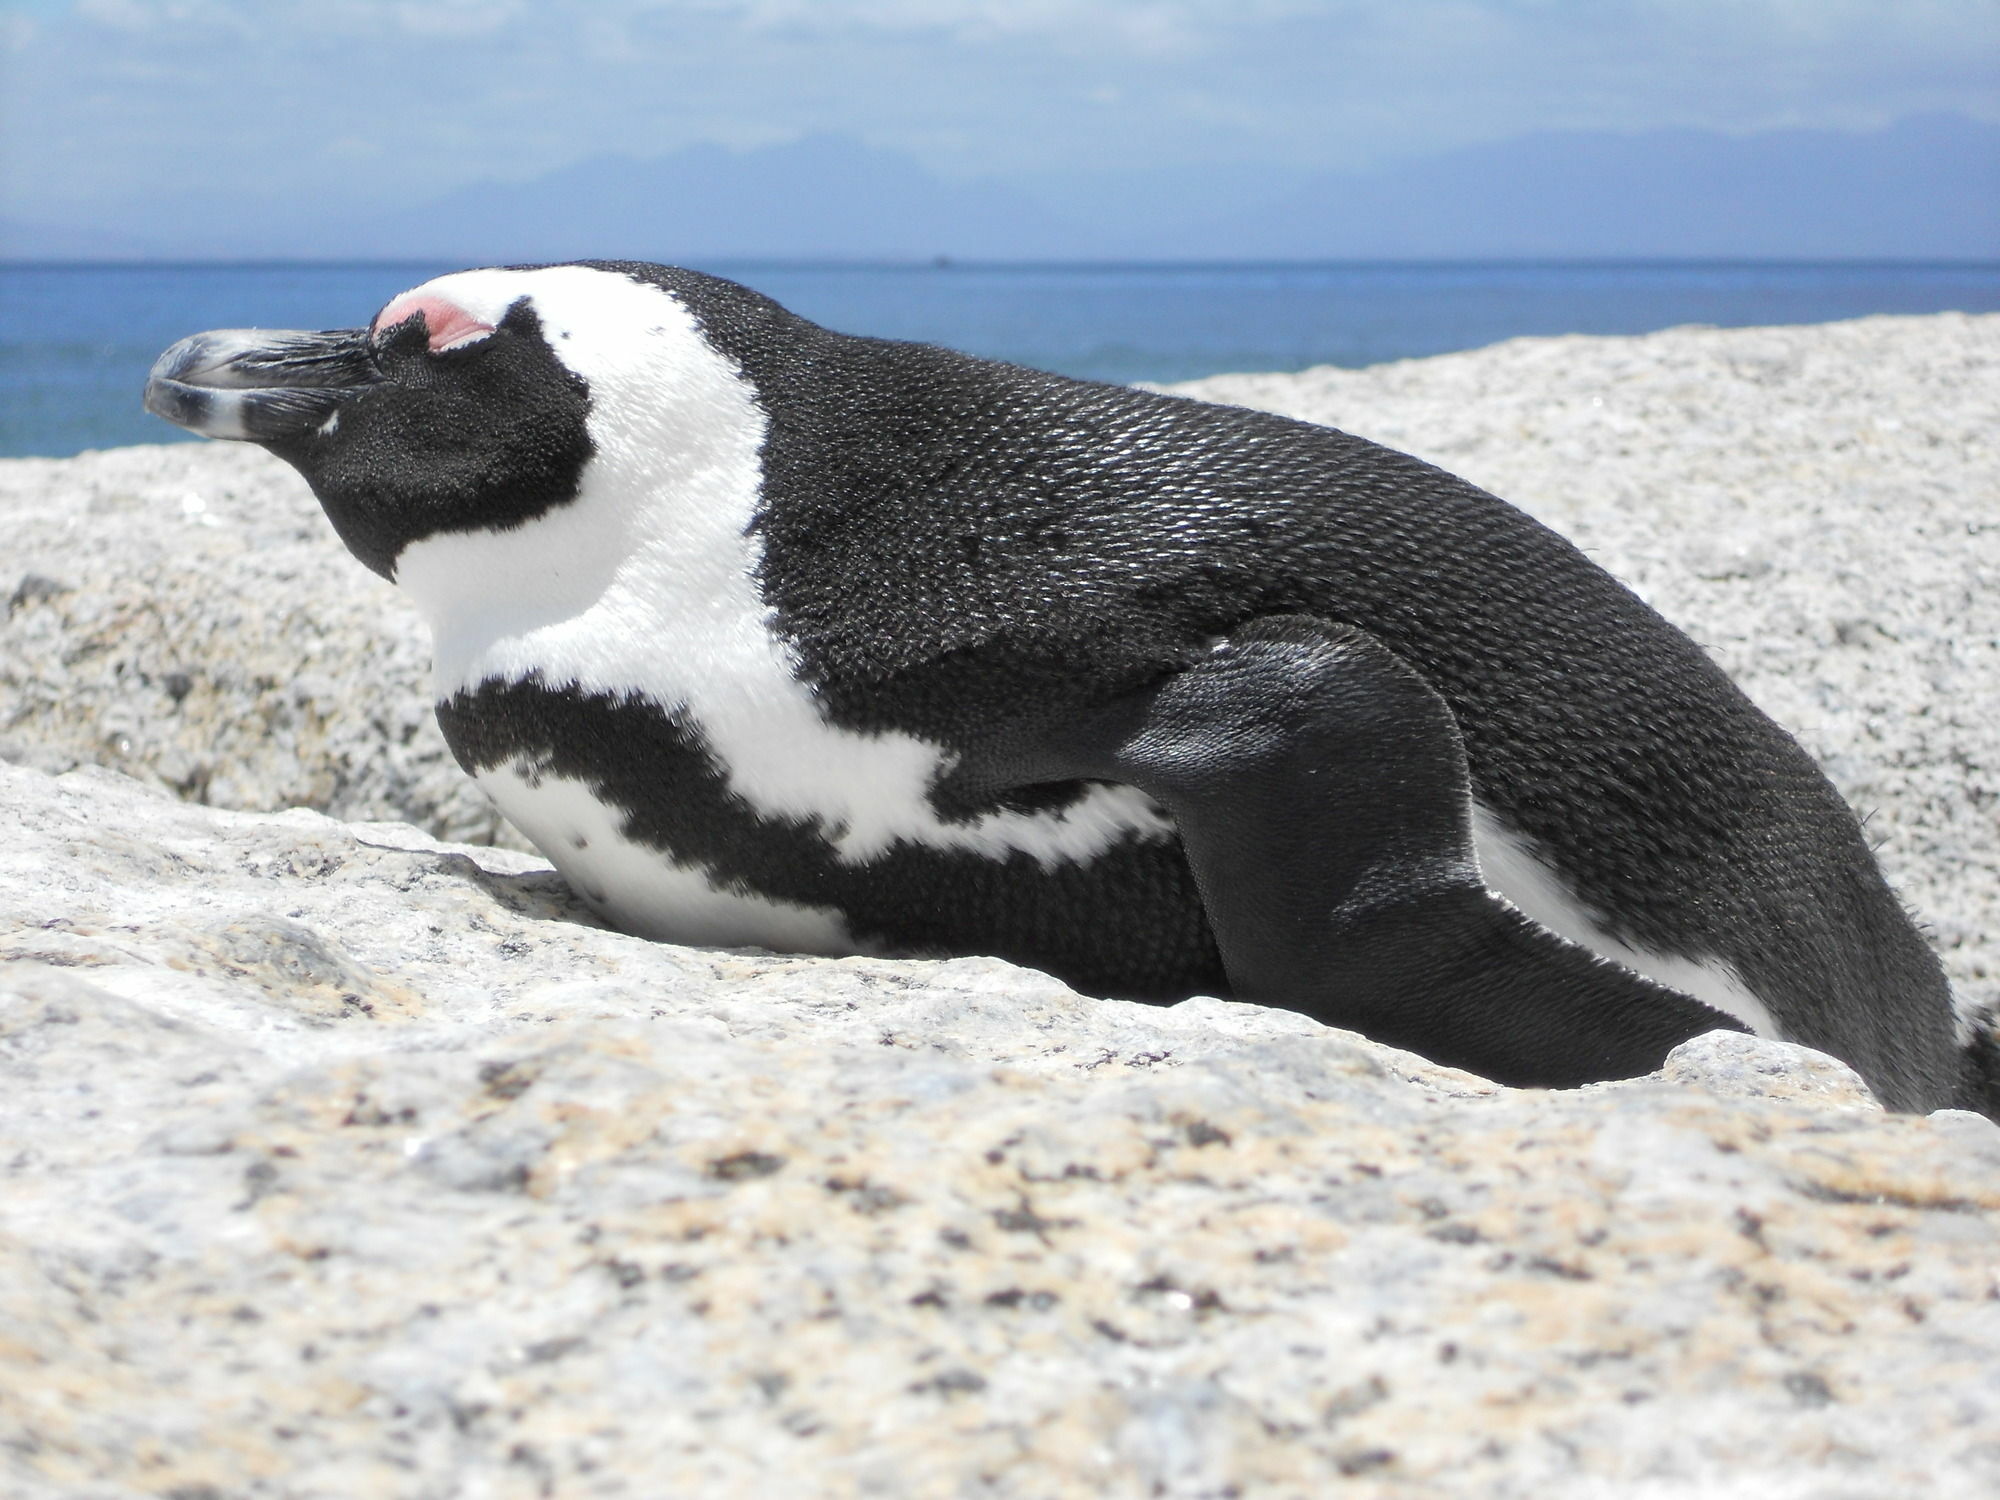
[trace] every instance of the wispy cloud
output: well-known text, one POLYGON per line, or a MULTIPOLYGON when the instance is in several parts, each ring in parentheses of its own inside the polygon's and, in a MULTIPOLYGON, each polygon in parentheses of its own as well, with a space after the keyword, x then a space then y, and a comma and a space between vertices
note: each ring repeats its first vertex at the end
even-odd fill
POLYGON ((1349 166, 1546 128, 1866 126, 1925 109, 2000 118, 2000 33, 1993 0, 1343 0, 187 0, 0 0, 0 201, 17 214, 106 213, 143 198, 380 196, 390 188, 523 176, 607 151, 650 156, 706 139, 739 146, 834 131, 909 151, 946 174, 1200 160, 1349 166))

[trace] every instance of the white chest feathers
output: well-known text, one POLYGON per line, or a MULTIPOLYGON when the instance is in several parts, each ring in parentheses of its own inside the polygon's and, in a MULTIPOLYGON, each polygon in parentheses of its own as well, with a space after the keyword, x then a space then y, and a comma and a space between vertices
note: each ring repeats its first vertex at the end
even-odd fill
MULTIPOLYGON (((950 763, 941 747, 901 733, 860 733, 830 724, 804 682, 794 650, 775 631, 757 581, 762 547, 752 528, 759 507, 765 416, 743 374, 704 339, 690 312, 668 293, 619 276, 574 266, 527 272, 467 272, 429 285, 474 314, 496 322, 514 298, 532 294, 549 348, 590 384, 589 432, 595 446, 574 501, 512 530, 441 534, 412 544, 399 559, 396 578, 430 622, 438 696, 537 675, 546 686, 622 698, 636 695, 680 715, 698 731, 732 792, 760 816, 813 823, 840 861, 866 863, 901 842, 995 858, 1023 852, 1046 866, 1091 859, 1122 838, 1168 838, 1172 828, 1155 803, 1130 787, 1100 787, 1063 812, 995 812, 965 823, 940 820, 927 793, 950 763)), ((639 849, 614 857, 615 824, 587 834, 588 850, 563 849, 563 832, 587 820, 582 795, 518 766, 480 778, 504 811, 577 881, 644 910, 618 915, 637 929, 697 942, 728 926, 737 940, 834 952, 853 948, 821 926, 811 941, 790 942, 764 902, 750 932, 704 910, 688 883, 707 889, 706 877, 639 849), (641 875, 633 866, 649 861, 665 874, 641 875)), ((746 899, 710 890, 710 907, 746 899)))

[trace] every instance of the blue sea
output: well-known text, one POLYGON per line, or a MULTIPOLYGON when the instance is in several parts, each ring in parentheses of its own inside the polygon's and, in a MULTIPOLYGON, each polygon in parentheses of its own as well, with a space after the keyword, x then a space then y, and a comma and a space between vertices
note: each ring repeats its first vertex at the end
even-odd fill
MULTIPOLYGON (((809 318, 842 331, 933 342, 1041 368, 1107 381, 1171 381, 1227 371, 1297 370, 1324 363, 1352 367, 1471 348, 1519 335, 1639 333, 1689 323, 1728 326, 1811 323, 1882 313, 2000 310, 2000 264, 1678 263, 1296 264, 717 264, 701 267, 748 283, 809 318)), ((144 374, 158 351, 182 335, 214 327, 342 327, 363 323, 396 292, 452 267, 440 264, 0 266, 0 456, 64 456, 95 447, 189 439, 139 409, 144 374)))

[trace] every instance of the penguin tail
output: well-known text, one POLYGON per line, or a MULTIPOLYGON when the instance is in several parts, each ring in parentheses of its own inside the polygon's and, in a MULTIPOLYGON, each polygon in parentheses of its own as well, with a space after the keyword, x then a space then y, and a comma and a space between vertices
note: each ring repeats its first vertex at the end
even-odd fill
POLYGON ((1953 1103, 1955 1107, 1976 1112, 2000 1123, 2000 1004, 1975 1005, 1962 1003, 1960 1011, 1960 1074, 1953 1103))

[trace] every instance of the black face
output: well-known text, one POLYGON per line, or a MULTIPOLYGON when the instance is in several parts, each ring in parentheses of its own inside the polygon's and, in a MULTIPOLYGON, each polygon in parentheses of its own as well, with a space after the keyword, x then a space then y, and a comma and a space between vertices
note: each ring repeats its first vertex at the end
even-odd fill
POLYGON ((491 332, 434 351, 425 311, 371 330, 335 330, 321 333, 234 331, 197 335, 170 348, 155 365, 146 392, 146 408, 195 432, 258 442, 302 472, 349 550, 372 570, 393 579, 397 557, 412 542, 440 532, 515 527, 575 497, 582 469, 594 450, 586 425, 590 404, 588 384, 552 354, 530 298, 517 299, 491 332))

